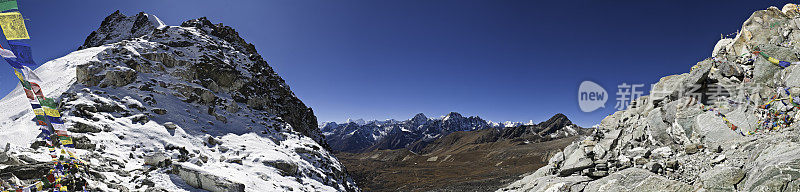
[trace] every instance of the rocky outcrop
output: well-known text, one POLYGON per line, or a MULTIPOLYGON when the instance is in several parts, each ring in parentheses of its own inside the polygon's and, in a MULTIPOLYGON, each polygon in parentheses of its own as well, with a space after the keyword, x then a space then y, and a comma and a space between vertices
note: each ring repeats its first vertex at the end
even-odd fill
POLYGON ((123 40, 127 40, 143 36, 151 33, 157 27, 150 22, 149 21, 148 14, 141 12, 131 17, 127 17, 118 10, 105 18, 101 24, 99 29, 91 33, 86 39, 83 45, 78 48, 78 50, 100 46, 106 44, 118 42, 123 40))
POLYGON ((208 173, 198 169, 180 165, 181 164, 174 164, 172 170, 172 172, 177 175, 182 179, 188 184, 193 187, 206 190, 213 192, 245 192, 245 187, 243 184, 234 182, 208 173))
POLYGON ((744 23, 736 38, 720 40, 715 47, 711 57, 699 62, 687 73, 664 77, 654 86, 650 96, 644 96, 631 103, 627 110, 617 112, 603 119, 594 133, 572 144, 551 159, 547 166, 501 190, 538 190, 537 186, 548 186, 561 185, 563 190, 578 188, 583 191, 796 191, 800 178, 797 149, 800 136, 799 111, 794 105, 800 101, 800 83, 796 65, 782 68, 751 52, 760 51, 780 60, 791 62, 799 61, 800 49, 795 47, 800 41, 800 14, 796 10, 796 5, 788 4, 783 10, 773 7, 755 12, 744 23), (571 182, 577 177, 591 178, 580 182, 571 182), (769 102, 773 99, 784 99, 781 101, 769 102), (532 187, 530 182, 538 183, 532 187))
POLYGON ((677 181, 670 180, 664 177, 643 169, 635 168, 630 168, 615 173, 597 180, 589 182, 584 189, 584 191, 664 191, 685 192, 696 191, 693 187, 687 184, 677 181))

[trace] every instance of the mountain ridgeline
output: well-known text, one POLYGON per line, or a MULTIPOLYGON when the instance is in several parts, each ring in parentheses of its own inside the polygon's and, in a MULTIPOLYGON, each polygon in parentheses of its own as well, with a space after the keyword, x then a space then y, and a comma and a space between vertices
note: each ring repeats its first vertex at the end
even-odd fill
POLYGON ((488 129, 497 129, 488 136, 486 142, 491 142, 501 139, 527 138, 532 142, 538 142, 578 135, 585 133, 586 131, 574 124, 564 114, 557 114, 546 121, 536 124, 509 123, 501 124, 484 120, 476 116, 465 117, 456 112, 452 112, 441 118, 429 118, 422 113, 416 114, 413 118, 403 121, 392 120, 363 122, 363 120, 346 122, 341 124, 330 122, 320 125, 322 131, 331 147, 335 151, 354 153, 388 149, 408 149, 418 153, 431 143, 454 132, 483 130, 488 129))

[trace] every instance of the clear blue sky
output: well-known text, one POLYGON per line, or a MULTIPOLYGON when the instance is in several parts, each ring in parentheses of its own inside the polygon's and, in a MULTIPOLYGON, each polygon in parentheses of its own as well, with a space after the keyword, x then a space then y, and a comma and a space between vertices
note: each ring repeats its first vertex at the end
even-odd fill
MULTIPOLYGON (((615 87, 622 82, 650 84, 667 75, 687 72, 694 63, 708 57, 720 34, 735 32, 753 11, 773 6, 783 7, 786 1, 651 1, 613 0, 540 2, 536 1, 430 1, 371 1, 254 1, 155 1, 147 0, 125 1, 33 1, 21 0, 20 5, 32 38, 33 54, 40 64, 75 50, 106 16, 119 9, 128 16, 142 11, 156 15, 169 25, 178 25, 185 20, 206 16, 213 22, 220 22, 233 27, 249 42, 255 45, 259 52, 288 83, 299 98, 313 108, 320 121, 343 121, 348 118, 381 119, 407 119, 419 112, 435 117, 454 111, 495 121, 543 121, 556 113, 563 113, 581 126, 591 126, 613 111, 615 87), (612 94, 605 109, 590 113, 582 113, 577 106, 577 87, 583 79, 598 82, 612 94)), ((2 64, 0 76, 0 93, 6 94, 17 84, 8 65, 2 64)))

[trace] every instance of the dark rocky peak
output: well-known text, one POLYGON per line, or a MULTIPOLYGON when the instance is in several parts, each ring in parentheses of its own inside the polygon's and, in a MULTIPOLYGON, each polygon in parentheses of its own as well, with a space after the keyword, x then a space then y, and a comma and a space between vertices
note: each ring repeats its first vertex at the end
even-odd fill
POLYGON ((456 112, 449 112, 443 119, 443 121, 447 121, 460 120, 465 118, 460 114, 456 112))
POLYGON ((560 128, 569 125, 573 124, 567 117, 566 115, 559 113, 558 113, 546 121, 540 123, 537 125, 541 127, 554 128, 560 128))
POLYGON ((186 21, 181 24, 182 27, 195 27, 201 30, 206 33, 220 38, 230 43, 238 50, 246 54, 256 54, 256 50, 254 45, 246 42, 245 40, 240 37, 238 33, 231 27, 223 25, 222 23, 214 24, 205 17, 199 18, 186 21))
POLYGON ((411 120, 411 122, 417 124, 422 124, 429 120, 427 116, 426 116, 422 113, 417 113, 411 120))
POLYGON ((98 29, 90 34, 86 39, 83 45, 78 48, 78 50, 88 48, 135 38, 150 34, 158 27, 151 21, 151 17, 157 21, 157 17, 141 12, 133 16, 126 16, 118 10, 105 18, 98 29))

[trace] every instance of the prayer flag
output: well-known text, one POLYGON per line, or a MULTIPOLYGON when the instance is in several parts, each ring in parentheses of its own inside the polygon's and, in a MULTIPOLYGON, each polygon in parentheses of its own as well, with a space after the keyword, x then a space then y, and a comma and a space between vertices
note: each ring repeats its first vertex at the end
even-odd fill
POLYGON ((9 40, 8 43, 10 47, 9 49, 13 52, 16 57, 18 62, 23 65, 31 66, 36 64, 33 59, 32 54, 31 48, 29 44, 25 43, 20 40, 9 40))
POLYGON ((10 12, 6 13, 0 13, 0 25, 7 40, 11 40, 28 39, 30 38, 26 29, 23 18, 19 12, 10 12))
POLYGON ((5 11, 18 9, 18 5, 16 1, 17 0, 0 0, 0 11, 5 11))

